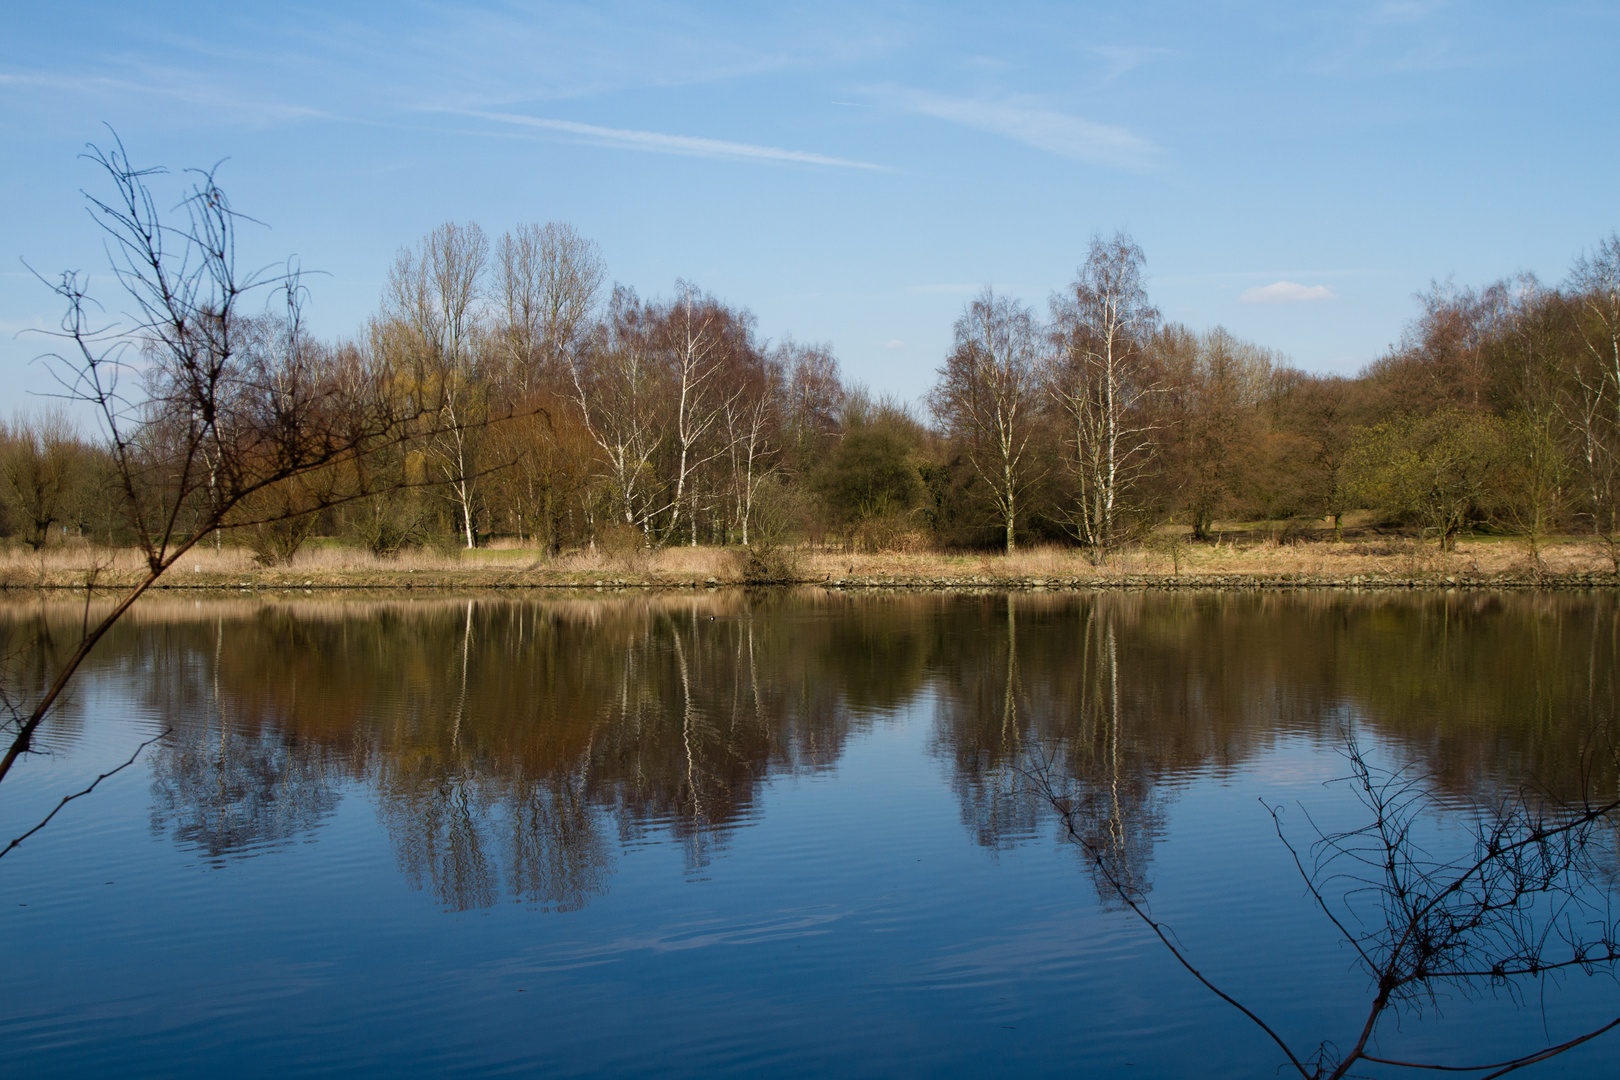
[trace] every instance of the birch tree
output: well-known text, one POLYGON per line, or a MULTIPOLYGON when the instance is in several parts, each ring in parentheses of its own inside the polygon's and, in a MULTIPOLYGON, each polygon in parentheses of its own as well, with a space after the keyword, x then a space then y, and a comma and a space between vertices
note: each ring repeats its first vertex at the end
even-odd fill
POLYGON ((1085 264, 1066 291, 1051 298, 1052 336, 1055 347, 1049 381, 1050 394, 1065 423, 1068 464, 1078 484, 1077 504, 1070 517, 1077 534, 1098 562, 1126 538, 1125 524, 1137 508, 1132 502, 1133 488, 1152 462, 1159 422, 1149 404, 1165 388, 1147 344, 1160 315, 1149 303, 1142 279, 1145 256, 1129 236, 1121 231, 1108 239, 1093 237, 1085 264))
POLYGON ((1592 253, 1581 256, 1574 265, 1569 287, 1578 301, 1582 356, 1571 367, 1577 391, 1565 411, 1577 433, 1581 461, 1589 490, 1595 531, 1606 540, 1612 565, 1620 567, 1620 437, 1620 234, 1612 233, 1592 253))
POLYGON ((739 391, 726 398, 723 410, 726 448, 730 469, 730 524, 736 531, 743 546, 749 546, 749 531, 755 503, 761 487, 778 471, 780 408, 783 374, 777 361, 773 358, 751 357, 740 368, 739 391))
POLYGON ((745 343, 729 340, 728 331, 746 332, 746 317, 740 320, 710 296, 684 281, 677 281, 677 297, 666 316, 666 346, 670 362, 673 400, 672 436, 675 459, 670 499, 662 512, 666 516, 661 538, 666 542, 674 538, 685 514, 692 544, 696 545, 697 504, 695 482, 698 471, 726 452, 723 440, 709 437, 718 431, 722 417, 740 399, 741 389, 723 385, 722 376, 727 350, 745 343))
POLYGON ((655 363, 646 310, 632 288, 615 286, 607 317, 589 346, 570 360, 570 376, 573 400, 586 431, 599 450, 616 517, 645 536, 649 531, 654 480, 653 459, 662 438, 657 416, 660 371, 655 363))
POLYGON ((961 441, 975 473, 986 484, 991 502, 1004 532, 1007 552, 1016 548, 1015 526, 1021 496, 1032 479, 1030 444, 1037 417, 1038 379, 1042 356, 1042 332, 1033 312, 1010 298, 997 296, 987 287, 967 308, 954 327, 955 340, 929 399, 933 412, 949 433, 961 441))

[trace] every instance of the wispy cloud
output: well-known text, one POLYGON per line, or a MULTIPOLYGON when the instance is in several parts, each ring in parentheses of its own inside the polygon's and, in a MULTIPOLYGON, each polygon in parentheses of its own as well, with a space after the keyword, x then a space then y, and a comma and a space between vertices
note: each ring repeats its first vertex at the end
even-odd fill
POLYGON ((693 5, 602 2, 598 0, 547 2, 541 15, 531 0, 490 4, 463 0, 426 0, 409 5, 421 18, 404 18, 411 32, 383 42, 404 48, 404 55, 378 54, 383 63, 413 85, 428 84, 415 100, 468 108, 502 108, 523 101, 574 99, 625 90, 702 85, 797 72, 813 72, 887 55, 913 34, 905 18, 858 3, 835 2, 809 6, 761 5, 745 20, 693 5))
POLYGON ((1325 285, 1308 286, 1298 283, 1284 280, 1265 286, 1252 287, 1239 294, 1239 301, 1246 304, 1273 305, 1312 302, 1337 299, 1336 295, 1325 285))
POLYGON ((14 88, 25 91, 43 91, 54 97, 83 96, 110 100, 127 100, 133 96, 148 96, 184 103, 214 114, 222 114, 234 120, 262 124, 269 124, 301 119, 330 118, 328 113, 310 107, 235 95, 189 73, 153 68, 146 79, 128 79, 99 75, 53 74, 31 71, 0 72, 0 88, 14 88))
POLYGON ((1017 100, 1012 101, 953 97, 922 91, 881 87, 874 92, 877 97, 898 108, 996 134, 1065 158, 1129 169, 1148 169, 1162 156, 1160 147, 1120 126, 1104 124, 1049 109, 1032 107, 1017 100))
POLYGON ((1469 10, 1447 11, 1454 6, 1447 0, 1388 0, 1363 10, 1350 5, 1340 10, 1341 17, 1333 21, 1332 46, 1321 56, 1305 65, 1307 71, 1332 78, 1373 79, 1399 74, 1422 74, 1501 65, 1501 58, 1479 50, 1469 26, 1475 17, 1469 10))
POLYGON ((975 284, 947 283, 935 283, 931 284, 922 284, 904 287, 903 292, 910 294, 923 295, 936 294, 970 294, 979 291, 983 286, 975 284))
POLYGON ((572 135, 602 145, 651 152, 729 160, 766 161, 879 171, 890 171, 886 166, 809 152, 705 138, 628 129, 620 129, 555 119, 477 110, 452 110, 458 114, 497 122, 530 127, 572 135))
POLYGON ((1446 0, 1386 0, 1376 6, 1372 14, 1375 19, 1389 21, 1410 22, 1419 21, 1447 6, 1446 0))
POLYGON ((1098 45, 1089 47, 1088 51, 1105 61, 1107 67, 1101 78, 1104 83, 1110 82, 1144 65, 1151 58, 1170 54, 1172 50, 1156 47, 1098 45))

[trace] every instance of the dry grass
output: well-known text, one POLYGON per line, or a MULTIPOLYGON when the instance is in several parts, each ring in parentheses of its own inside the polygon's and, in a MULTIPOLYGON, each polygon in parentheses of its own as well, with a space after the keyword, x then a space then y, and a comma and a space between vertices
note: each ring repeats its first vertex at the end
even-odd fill
MULTIPOLYGON (((1597 542, 1568 537, 1544 547, 1541 567, 1532 566, 1524 543, 1510 539, 1479 539, 1460 543, 1454 553, 1441 553, 1435 545, 1409 539, 1375 536, 1341 542, 1314 540, 1284 545, 1252 533, 1235 532, 1218 544, 1159 543, 1119 553, 1097 566, 1081 550, 1032 546, 1012 553, 934 553, 846 554, 801 550, 795 556, 800 579, 989 584, 1006 581, 1102 581, 1137 576, 1293 578, 1341 579, 1357 575, 1391 578, 1564 576, 1612 570, 1607 553, 1597 542)), ((415 549, 384 559, 363 550, 323 542, 301 551, 289 567, 261 568, 244 548, 205 546, 187 555, 172 571, 168 584, 377 585, 406 580, 422 584, 477 587, 508 579, 525 584, 732 583, 740 581, 743 561, 737 548, 672 547, 653 552, 575 552, 553 559, 536 550, 504 545, 470 552, 415 549)), ((145 566, 135 551, 76 545, 31 552, 24 548, 0 549, 0 582, 21 587, 34 584, 81 585, 92 570, 107 584, 131 584, 145 566)))
MULTIPOLYGON (((1246 541, 1247 537, 1214 544, 1183 544, 1175 551, 1163 544, 1123 551, 1097 566, 1081 550, 1055 547, 1026 548, 1010 554, 891 554, 861 555, 813 554, 800 558, 808 579, 851 577, 940 578, 1107 580, 1126 576, 1157 575, 1339 578, 1358 575, 1407 578, 1438 575, 1533 575, 1538 572, 1521 541, 1489 539, 1461 542, 1453 553, 1441 553, 1436 544, 1401 538, 1362 542, 1309 541, 1291 544, 1246 541)), ((1556 576, 1610 571, 1612 567, 1606 550, 1599 543, 1567 537, 1544 548, 1539 573, 1556 576)))
MULTIPOLYGON (((543 571, 573 576, 593 574, 736 578, 738 560, 736 550, 682 547, 621 555, 587 551, 570 553, 554 559, 541 551, 508 544, 468 551, 410 548, 393 557, 379 557, 364 549, 330 544, 306 545, 286 567, 264 567, 255 562, 251 551, 231 545, 196 547, 177 563, 170 573, 211 577, 250 577, 272 573, 287 575, 447 573, 490 571, 543 571)), ((22 547, 0 548, 0 576, 9 581, 41 576, 82 575, 93 570, 105 574, 135 573, 144 568, 144 559, 136 549, 113 549, 81 544, 48 548, 38 554, 22 547)))
MULTIPOLYGON (((288 569, 317 572, 452 569, 472 564, 470 560, 425 549, 409 550, 392 559, 380 558, 363 549, 321 545, 300 550, 288 569)), ((136 549, 110 549, 79 544, 47 549, 39 554, 15 547, 0 553, 0 571, 83 572, 94 568, 104 571, 135 571, 145 566, 144 559, 136 549)), ((234 546, 215 547, 196 547, 175 566, 172 572, 218 575, 242 575, 264 571, 248 550, 234 546)))

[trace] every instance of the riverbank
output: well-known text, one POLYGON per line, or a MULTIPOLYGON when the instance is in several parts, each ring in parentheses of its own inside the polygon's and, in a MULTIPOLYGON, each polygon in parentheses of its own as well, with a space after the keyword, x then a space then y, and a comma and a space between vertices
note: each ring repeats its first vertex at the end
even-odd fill
MULTIPOLYGON (((1313 541, 1290 544, 1228 542, 1130 550, 1098 566, 1074 549, 1038 548, 1007 554, 884 553, 852 554, 800 549, 777 561, 787 572, 776 584, 816 584, 831 588, 975 589, 980 588, 1079 589, 1112 588, 1584 588, 1620 586, 1605 549, 1585 539, 1565 539, 1545 546, 1539 566, 1531 562, 1522 543, 1491 538, 1461 543, 1453 553, 1406 539, 1347 542, 1313 541)), ((593 589, 701 589, 756 584, 738 548, 686 547, 616 554, 582 552, 555 558, 515 547, 459 552, 413 551, 389 560, 334 545, 302 551, 291 566, 261 567, 244 551, 228 547, 191 553, 153 586, 164 590, 593 589)), ((82 547, 33 552, 12 551, 0 557, 0 589, 115 590, 133 587, 143 577, 143 565, 134 552, 82 547)))

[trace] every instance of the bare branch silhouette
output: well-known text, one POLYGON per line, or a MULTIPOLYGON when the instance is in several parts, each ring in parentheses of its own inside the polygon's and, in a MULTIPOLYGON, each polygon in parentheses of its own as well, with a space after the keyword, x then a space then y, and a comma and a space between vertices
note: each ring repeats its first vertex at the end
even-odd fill
POLYGON ((0 857, 4 857, 30 837, 41 830, 69 803, 91 793, 103 781, 131 766, 145 748, 166 737, 173 729, 165 728, 163 732, 140 743, 125 761, 97 777, 85 788, 73 794, 63 797, 53 809, 39 822, 27 831, 12 840, 0 853, 0 857))
POLYGON ((1342 750, 1351 767, 1347 782, 1370 815, 1370 823, 1352 830, 1318 833, 1308 861, 1283 831, 1281 806, 1265 805, 1314 902, 1353 949, 1376 991, 1349 1050, 1338 1056, 1331 1042, 1321 1041, 1314 1055, 1302 1059, 1271 1024, 1212 981, 1191 962, 1169 928, 1153 917, 1142 895, 1117 872, 1107 844, 1087 834, 1071 798, 1054 779, 1050 760, 1040 759, 1025 772, 1061 818, 1066 835, 1084 851, 1089 864, 1198 982, 1242 1013, 1281 1048, 1292 1068, 1307 1080, 1338 1080, 1363 1061, 1403 1068, 1500 1076, 1554 1057, 1620 1025, 1620 1018, 1560 1043, 1505 1060, 1480 1065, 1416 1062, 1370 1053, 1381 1020, 1394 1008, 1434 1005, 1442 988, 1470 997, 1490 987, 1518 999, 1521 982, 1573 969, 1592 973, 1620 962, 1620 926, 1606 896, 1593 890, 1602 873, 1590 849, 1596 827, 1620 815, 1620 800, 1571 806, 1525 795, 1474 812, 1474 843, 1468 855, 1446 858, 1429 853, 1415 835, 1421 816, 1437 806, 1423 778, 1403 769, 1384 772, 1373 767, 1351 734, 1342 750))

